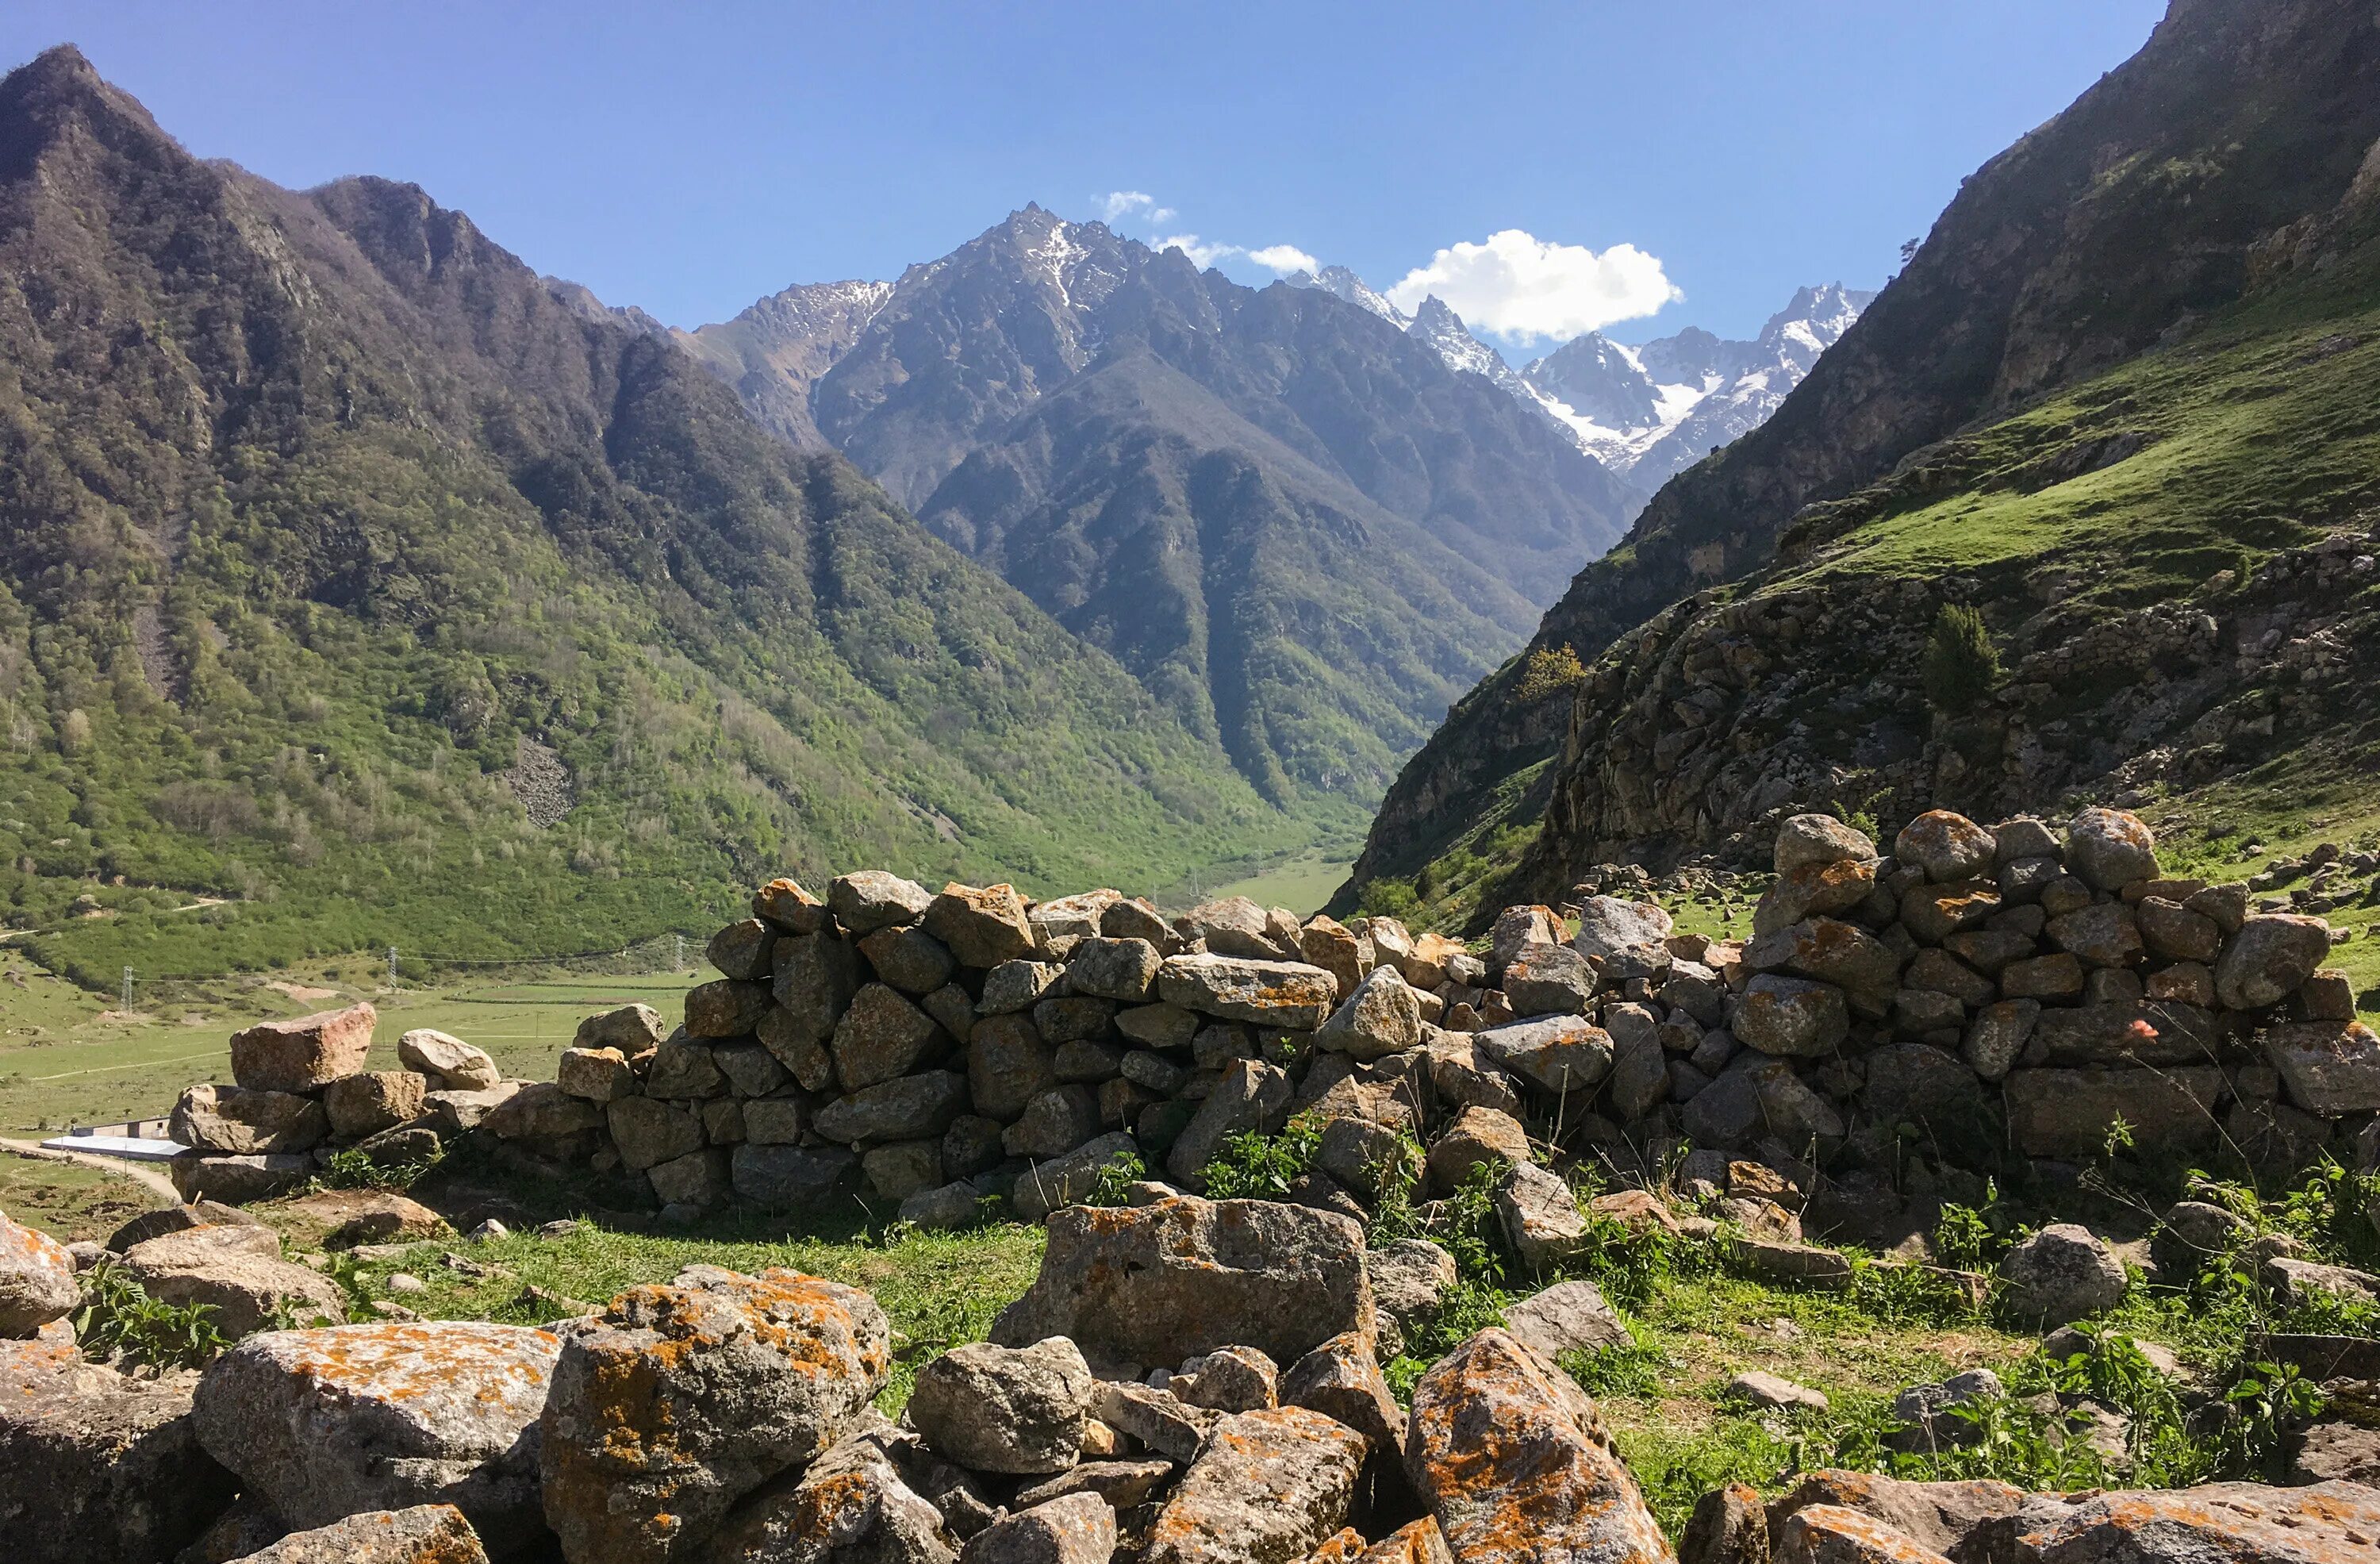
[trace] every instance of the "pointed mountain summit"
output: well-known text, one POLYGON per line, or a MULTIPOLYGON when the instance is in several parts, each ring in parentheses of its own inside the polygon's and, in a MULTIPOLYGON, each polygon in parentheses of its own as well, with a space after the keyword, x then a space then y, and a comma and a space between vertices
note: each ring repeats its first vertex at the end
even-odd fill
POLYGON ((1604 549, 1641 502, 1543 417, 1494 383, 1453 368, 1379 300, 1343 299, 1322 287, 1249 288, 1111 231, 1028 205, 941 259, 908 268, 844 345, 805 321, 769 319, 766 304, 695 338, 741 344, 722 373, 766 422, 792 433, 792 419, 772 415, 748 367, 774 357, 832 361, 810 383, 808 411, 820 439, 879 478, 935 532, 1002 574, 1070 629, 1116 655, 1195 732, 1221 741, 1245 776, 1278 801, 1313 794, 1368 804, 1457 692, 1516 646, 1536 610, 1536 593, 1604 549))

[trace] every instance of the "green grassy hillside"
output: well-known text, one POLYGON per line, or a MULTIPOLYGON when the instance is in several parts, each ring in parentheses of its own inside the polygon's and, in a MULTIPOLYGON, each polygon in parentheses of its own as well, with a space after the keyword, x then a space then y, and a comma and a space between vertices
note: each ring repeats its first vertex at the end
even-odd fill
POLYGON ((394 945, 443 956, 563 955, 714 925, 759 879, 879 864, 921 878, 1012 879, 1034 891, 1168 885, 1208 867, 1293 851, 1354 824, 1352 802, 1274 809, 1117 665, 927 532, 839 458, 801 456, 766 433, 685 352, 552 287, 416 188, 358 178, 299 195, 188 154, 66 48, 0 81, 0 898, 39 959, 98 986, 119 972, 196 975, 394 945))

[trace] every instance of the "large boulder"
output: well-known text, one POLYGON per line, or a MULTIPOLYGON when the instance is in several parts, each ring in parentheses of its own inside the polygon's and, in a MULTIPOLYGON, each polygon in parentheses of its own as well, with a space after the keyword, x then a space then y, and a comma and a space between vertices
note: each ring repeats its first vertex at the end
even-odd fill
POLYGON ((1822 1469, 1801 1477, 1788 1492, 1767 1508, 1766 1518, 1770 1528, 1779 1528, 1794 1513, 1820 1505, 1855 1511, 1888 1524, 1920 1545, 1939 1554, 1968 1558, 1971 1545, 1981 1545, 1985 1527, 2018 1513, 2027 1496, 2007 1483, 1987 1480, 1913 1481, 1840 1469, 1822 1469))
POLYGON ((1337 996, 1337 981, 1326 971, 1299 962, 1233 957, 1208 952, 1171 957, 1159 969, 1159 993, 1165 1001, 1208 1016, 1262 1026, 1305 1030, 1317 1029, 1330 1016, 1337 996))
POLYGON ((1018 1510, 991 1524, 969 1542, 965 1558, 972 1564, 1107 1564, 1117 1548, 1117 1516, 1115 1508, 1100 1494, 1085 1491, 1056 1497, 1018 1510))
POLYGON ((488 1564, 488 1556, 467 1517, 453 1506, 438 1504, 395 1511, 375 1510, 346 1516, 322 1527, 287 1535, 240 1560, 238 1564, 488 1564))
POLYGON ((311 1157, 303 1154, 281 1154, 228 1155, 185 1154, 169 1160, 165 1169, 177 1193, 185 1203, 205 1202, 238 1205, 283 1194, 311 1176, 315 1169, 311 1157))
MULTIPOLYGON (((862 1412, 854 1430, 807 1466, 797 1463, 760 1488, 728 1518, 707 1550, 698 1546, 670 1556, 699 1558, 706 1564, 953 1564, 958 1555, 954 1540, 935 1505, 910 1486, 890 1452, 897 1435, 880 1414, 862 1412)), ((624 1556, 604 1554, 601 1564, 624 1556)))
POLYGON ((225 1155, 292 1154, 309 1151, 324 1138, 330 1129, 323 1104, 310 1095, 199 1082, 184 1089, 169 1118, 169 1135, 177 1142, 197 1151, 225 1155))
POLYGON ((770 1211, 792 1211, 824 1207, 848 1193, 860 1164, 854 1153, 838 1146, 813 1147, 795 1144, 747 1142, 735 1147, 730 1161, 730 1186, 739 1198, 770 1211))
POLYGON ((364 1071, 332 1081, 323 1091, 322 1104, 334 1135, 343 1140, 360 1140, 420 1118, 430 1086, 429 1077, 410 1069, 393 1071, 364 1071))
POLYGON ((614 1048, 629 1058, 654 1047, 668 1035, 669 1029, 654 1008, 641 1004, 632 1004, 581 1020, 574 1032, 573 1046, 591 1049, 614 1048))
POLYGON ((891 1363, 890 1326, 874 1301, 856 1289, 781 1269, 748 1276, 701 1265, 668 1284, 633 1287, 565 1337, 539 1429, 543 1511, 568 1558, 627 1564, 697 1556, 735 1501, 783 1470, 805 1465, 824 1452, 884 1385, 891 1363))
POLYGON ((2380 1034, 2358 1020, 2320 1020, 2270 1027, 2264 1039, 2266 1057, 2280 1076, 2291 1101, 2304 1111, 2327 1118, 2380 1109, 2380 1034))
POLYGON ((1605 896, 1587 897, 1581 904, 1579 927, 1571 943, 1581 954, 1608 959, 1621 953, 1665 941, 1675 927, 1669 912, 1654 903, 1629 900, 1605 896))
POLYGON ((1293 1204, 1181 1197, 1137 1208, 1072 1207, 1051 1215, 1041 1267, 1032 1287, 1001 1314, 990 1333, 992 1340, 1017 1347, 1055 1336, 1070 1337, 1094 1362, 1163 1366, 1231 1345, 1253 1346, 1279 1362, 1293 1362, 1321 1342, 1349 1330, 1376 1340, 1375 1307, 1365 1268, 1362 1228, 1348 1217, 1293 1204))
POLYGON ((228 1043, 235 1080, 239 1086, 257 1091, 310 1094, 339 1078, 361 1071, 368 1055, 378 1014, 369 1002, 295 1019, 260 1022, 234 1033, 228 1043))
POLYGON ((1417 1047, 1423 1038, 1420 1001, 1395 968, 1379 965, 1356 984, 1318 1031, 1315 1040, 1317 1047, 1347 1055, 1362 1063, 1417 1047))
POLYGON ((1779 875, 1806 864, 1828 864, 1842 861, 1873 862, 1877 857, 1877 848, 1868 837, 1845 822, 1828 814, 1805 813, 1786 818, 1779 825, 1772 854, 1772 867, 1779 875))
POLYGON ((1167 1166, 1174 1178, 1203 1188, 1204 1170, 1230 1137, 1240 1133, 1278 1131, 1285 1116, 1294 1088, 1286 1071, 1260 1060, 1240 1058, 1232 1060, 1170 1150, 1167 1166))
POLYGON ((86 1362, 72 1341, 0 1341, 0 1517, 11 1553, 22 1564, 164 1564, 232 1502, 236 1481, 200 1448, 189 1418, 190 1385, 186 1375, 165 1380, 137 1378, 86 1362))
POLYGON ((0 1338, 28 1338, 45 1324, 72 1313, 81 1302, 76 1263, 66 1248, 42 1230, 21 1226, 0 1214, 0 1338))
POLYGON ((1592 1560, 1596 1564, 1667 1564, 1673 1556, 1624 1461, 1619 1457, 1592 1401, 1561 1372, 1505 1331, 1490 1328, 1475 1335, 1431 1368, 1415 1386, 1404 1448, 1405 1470, 1416 1492, 1434 1513, 1454 1557, 1467 1564, 1534 1564, 1551 1559, 1592 1560))
POLYGON ((1083 939, 1070 952, 1067 971, 1075 992, 1139 1005, 1153 993, 1163 958, 1156 946, 1147 939, 1098 937, 1083 939))
POLYGON ((1730 1030, 1746 1045, 1771 1056, 1814 1057, 1832 1054, 1848 1037, 1850 1018, 1843 990, 1830 984, 1764 973, 1750 980, 1730 1030))
POLYGON ((933 1020, 893 988, 884 984, 868 984, 858 990, 836 1023, 830 1045, 838 1082, 847 1093, 899 1078, 915 1069, 941 1034, 933 1020))
POLYGON ((200 1441, 286 1524, 298 1529, 325 1525, 357 1511, 449 1503, 463 1511, 481 1537, 500 1553, 531 1541, 542 1529, 536 1436, 561 1343, 546 1330, 474 1322, 381 1323, 252 1336, 209 1366, 195 1393, 194 1417, 200 1441))
POLYGON ((1973 879, 1992 872, 1998 852, 1998 840, 1994 833, 1961 815, 1944 810, 1931 810, 1912 818, 1897 835, 1893 843, 1896 861, 1920 868, 1930 882, 1940 884, 1973 879))
POLYGON ((976 887, 952 882, 929 902, 921 921, 926 931, 943 942, 962 966, 989 970, 1006 960, 1030 959, 1036 952, 1035 934, 1019 894, 1009 885, 976 887))
POLYGON ((1611 1035, 1580 1015, 1543 1016, 1476 1032, 1473 1045, 1491 1062, 1554 1094, 1590 1090, 1611 1071, 1616 1048, 1611 1035))
POLYGON ((1225 1418, 1215 1427, 1152 1527, 1143 1557, 1150 1564, 1298 1564, 1342 1526, 1367 1449, 1362 1435, 1328 1416, 1299 1406, 1244 1411, 1225 1418))
POLYGON ((1078 1460, 1094 1383, 1080 1351, 1071 1340, 1056 1337, 1019 1349, 985 1342, 958 1346, 919 1369, 906 1411, 909 1423, 944 1457, 978 1472, 1029 1475, 1063 1472, 1078 1460))
POLYGON ((2332 1481, 2303 1487, 2283 1488, 2251 1483, 2230 1483, 2165 1491, 2093 1491, 2030 1505, 2017 1517, 2014 1558, 2024 1564, 2342 1564, 2372 1558, 2380 1542, 2380 1491, 2356 1483, 2332 1481))
POLYGON ((2124 1295, 2128 1280, 2122 1265, 2105 1243, 2078 1224, 2053 1224, 2035 1232, 2012 1248, 2001 1262, 2000 1274, 2007 1285, 2006 1304, 2014 1318, 2048 1326, 2061 1326, 2116 1306, 2124 1295))
POLYGON ((1570 1184, 1560 1176, 1529 1162, 1512 1164, 1494 1198, 1494 1208, 1507 1240, 1523 1265, 1534 1272, 1554 1267, 1584 1245, 1588 1230, 1585 1216, 1570 1184))
POLYGON ((2064 860, 2070 871, 2095 889, 2113 892, 2137 881, 2154 881, 2158 875, 2155 836, 2143 821, 2128 812, 2095 807, 2082 810, 2068 825, 2064 860))
POLYGON ((1898 1529, 1861 1511, 1829 1505, 1815 1505, 1795 1511, 1771 1528, 1774 1564, 1950 1564, 1943 1556, 1919 1543, 1898 1529))
POLYGON ((406 1031, 398 1039, 398 1060, 404 1067, 431 1078, 437 1089, 478 1091, 492 1088, 502 1079, 501 1071, 486 1051, 439 1030, 423 1028, 406 1031))
POLYGON ((2218 1003, 2229 1009, 2259 1009, 2275 1005, 2296 992, 2322 965, 2331 947, 2330 929, 2323 918, 2290 914, 2270 914, 2249 917, 2226 943, 2214 970, 2218 1003))
POLYGON ((2010 1137, 2022 1155, 2085 1162, 2103 1154, 2107 1135, 2119 1117, 2131 1128, 2137 1144, 2186 1153, 2212 1147, 2220 1130, 2212 1111, 2227 1088, 2222 1071, 2211 1065, 2173 1069, 2021 1069, 2010 1071, 2004 1083, 2010 1137))
POLYGON ((1611 1348, 1626 1348, 1633 1343, 1628 1328, 1591 1280, 1560 1281, 1504 1310, 1505 1330, 1546 1362, 1552 1362, 1564 1351, 1578 1350, 1591 1354, 1611 1348))
POLYGON ((838 923, 856 940, 881 929, 916 923, 935 899, 922 886, 883 871, 865 870, 838 877, 829 885, 827 905, 838 923))
POLYGON ((1374 1349, 1354 1333, 1345 1333, 1321 1344, 1294 1363, 1278 1383, 1279 1404, 1298 1406, 1319 1411, 1362 1435, 1375 1450, 1391 1449, 1401 1441, 1404 1420, 1385 1382, 1374 1349))
POLYGON ((178 1306, 206 1305, 216 1311, 212 1324, 227 1338, 241 1338, 285 1318, 305 1324, 343 1322, 346 1296, 332 1278, 277 1257, 277 1236, 270 1228, 237 1226, 199 1228, 153 1239, 136 1245, 123 1256, 125 1269, 151 1297, 178 1306))
POLYGON ((933 1070, 887 1081, 836 1098, 819 1110, 811 1123, 818 1136, 844 1144, 918 1139, 941 1134, 965 1111, 969 1101, 968 1081, 949 1070, 933 1070))

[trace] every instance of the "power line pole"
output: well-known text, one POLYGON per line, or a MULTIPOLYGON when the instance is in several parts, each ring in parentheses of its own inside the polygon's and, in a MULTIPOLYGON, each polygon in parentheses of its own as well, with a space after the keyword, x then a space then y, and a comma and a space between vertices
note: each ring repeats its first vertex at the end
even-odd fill
POLYGON ((125 1013, 129 1013, 132 1006, 132 989, 134 978, 134 969, 128 965, 123 968, 121 1008, 125 1013))
POLYGON ((387 950, 389 984, 393 990, 398 984, 398 948, 393 945, 387 950))
POLYGON ((684 951, 685 939, 682 933, 673 934, 674 945, 674 970, 683 971, 685 965, 684 951))

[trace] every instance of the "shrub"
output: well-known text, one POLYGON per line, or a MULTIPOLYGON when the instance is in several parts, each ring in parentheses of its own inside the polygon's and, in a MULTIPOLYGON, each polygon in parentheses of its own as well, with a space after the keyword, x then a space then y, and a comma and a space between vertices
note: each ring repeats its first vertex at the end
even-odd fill
POLYGON ((1246 1131, 1228 1137, 1204 1170, 1208 1197, 1214 1200, 1238 1199, 1285 1200, 1293 1182, 1310 1169, 1320 1141, 1321 1124, 1308 1116, 1301 1116, 1289 1123, 1279 1136, 1268 1137, 1257 1131, 1246 1131))
POLYGON ((1990 694, 2001 680, 2001 665, 1980 613, 1970 605, 1946 604, 1940 610, 1928 638, 1923 663, 1923 680, 1928 701, 1937 710, 1949 715, 1964 715, 1990 694))
POLYGON ((1125 1186, 1148 1179, 1148 1170, 1141 1157, 1135 1153, 1122 1152, 1112 1156, 1099 1169, 1091 1191, 1082 1198, 1080 1204, 1094 1206, 1121 1206, 1126 1203, 1125 1186))
POLYGON ((1512 690, 1512 702, 1520 705, 1530 705, 1552 694, 1572 689, 1585 679, 1586 671, 1574 647, 1565 644, 1558 648, 1536 648, 1527 654, 1512 690))
POLYGON ((316 1188, 329 1190, 407 1190, 439 1164, 440 1155, 399 1164, 379 1164, 359 1148, 350 1148, 333 1154, 312 1181, 316 1188))

